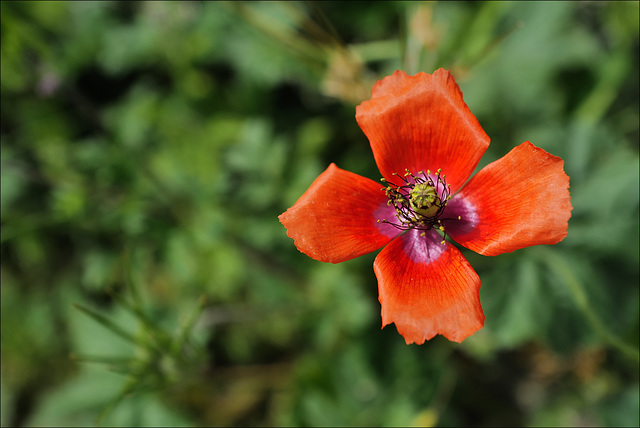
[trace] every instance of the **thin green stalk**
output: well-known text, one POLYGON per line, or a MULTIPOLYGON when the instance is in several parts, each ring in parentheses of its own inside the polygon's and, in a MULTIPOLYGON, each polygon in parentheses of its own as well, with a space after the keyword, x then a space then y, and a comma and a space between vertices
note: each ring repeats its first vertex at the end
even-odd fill
POLYGON ((397 39, 390 39, 357 44, 353 44, 349 47, 365 62, 392 59, 398 57, 398 53, 401 47, 401 41, 397 39))
POLYGON ((178 355, 184 346, 187 341, 191 331, 195 323, 201 314, 205 306, 206 302, 206 296, 202 295, 199 299, 197 305, 194 309, 190 314, 189 317, 183 326, 180 332, 174 341, 172 345, 172 349, 174 356, 178 355))
POLYGON ((167 342, 166 333, 155 326, 155 325, 142 310, 141 308, 136 305, 132 305, 116 293, 109 292, 112 298, 122 307, 128 311, 140 321, 148 337, 153 340, 144 343, 156 351, 162 353, 163 344, 167 342))
POLYGON ((117 335, 126 340, 136 345, 138 342, 134 336, 124 330, 120 327, 115 324, 110 320, 104 316, 90 309, 75 303, 72 305, 77 309, 84 313, 117 335))
POLYGON ((559 276, 568 287, 574 300, 579 308, 583 313, 591 326, 605 341, 618 350, 629 357, 640 362, 640 353, 638 349, 626 343, 606 327, 602 320, 598 316, 592 307, 582 284, 574 274, 566 262, 564 258, 554 256, 548 249, 542 248, 538 248, 538 253, 543 261, 559 276))
POLYGON ((123 266, 124 270, 125 282, 128 290, 131 294, 134 306, 140 308, 142 307, 142 300, 137 287, 135 281, 133 277, 133 270, 131 260, 131 251, 129 248, 125 248, 123 255, 123 266))
POLYGON ((279 28, 267 19, 254 10, 253 6, 249 6, 241 2, 236 2, 232 3, 221 3, 232 11, 236 13, 252 26, 260 31, 274 40, 291 49, 302 58, 320 63, 324 62, 324 55, 321 49, 318 48, 303 38, 296 35, 296 31, 292 28, 288 31, 279 28))
POLYGON ((128 395, 134 392, 139 383, 138 379, 134 378, 130 378, 128 382, 124 385, 119 394, 116 396, 105 405, 97 417, 95 421, 95 425, 101 425, 104 420, 123 399, 128 395))

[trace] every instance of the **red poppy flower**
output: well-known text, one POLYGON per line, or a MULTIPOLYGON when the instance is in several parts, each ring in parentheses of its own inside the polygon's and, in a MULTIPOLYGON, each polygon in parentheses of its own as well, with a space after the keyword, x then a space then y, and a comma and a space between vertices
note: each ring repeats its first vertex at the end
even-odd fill
POLYGON ((555 244, 566 236, 572 209, 569 192, 569 178, 563 170, 563 161, 527 141, 516 147, 503 157, 483 168, 467 182, 489 144, 489 138, 463 100, 462 92, 449 72, 440 68, 431 75, 422 72, 414 76, 398 71, 378 82, 372 90, 372 97, 356 108, 356 120, 369 139, 376 163, 383 177, 383 190, 379 183, 331 165, 315 180, 307 191, 279 219, 300 251, 319 261, 337 263, 383 248, 374 261, 374 269, 378 282, 383 327, 393 322, 406 342, 421 344, 438 334, 458 343, 482 328, 485 319, 479 297, 480 279, 461 252, 444 238, 448 236, 460 245, 484 255, 491 256, 538 244, 555 244))

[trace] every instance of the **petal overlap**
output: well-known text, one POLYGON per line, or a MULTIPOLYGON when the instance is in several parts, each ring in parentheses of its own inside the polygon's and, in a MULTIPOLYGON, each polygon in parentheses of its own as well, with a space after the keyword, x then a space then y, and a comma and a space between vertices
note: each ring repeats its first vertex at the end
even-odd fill
POLYGON ((462 94, 452 75, 442 68, 430 75, 425 73, 409 76, 402 71, 397 71, 374 85, 371 99, 360 104, 356 109, 357 122, 370 141, 375 160, 382 175, 388 180, 393 181, 392 173, 403 174, 407 168, 413 172, 442 169, 453 192, 465 183, 489 145, 489 138, 463 100, 462 94))
POLYGON ((312 184, 291 208, 278 217, 287 230, 287 235, 293 239, 296 246, 300 251, 319 261, 337 263, 369 253, 380 248, 389 242, 399 231, 377 224, 376 214, 385 210, 387 199, 380 183, 342 169, 332 163, 312 184))
POLYGON ((396 238, 381 251, 374 262, 374 269, 378 282, 383 327, 394 322, 398 331, 404 337, 407 344, 414 343, 421 344, 439 334, 453 341, 460 342, 483 327, 485 317, 481 308, 479 295, 480 283, 479 277, 458 249, 450 243, 441 244, 442 237, 432 229, 421 237, 421 231, 413 229, 396 238))
POLYGON ((459 224, 454 220, 446 223, 447 234, 458 243, 483 255, 492 256, 534 245, 558 243, 567 235, 568 223, 572 210, 569 191, 569 178, 564 171, 562 159, 552 155, 527 141, 516 147, 503 157, 486 166, 475 175, 452 200, 458 199, 451 207, 449 217, 457 216, 453 209, 456 205, 473 207, 473 218, 463 218, 459 224))

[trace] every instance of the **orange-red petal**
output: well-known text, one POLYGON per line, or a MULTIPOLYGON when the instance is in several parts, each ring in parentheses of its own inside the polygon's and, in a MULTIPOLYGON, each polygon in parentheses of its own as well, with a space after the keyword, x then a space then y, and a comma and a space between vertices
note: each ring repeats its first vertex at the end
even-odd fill
POLYGON ((564 171, 562 159, 552 155, 527 141, 516 147, 503 157, 488 165, 477 173, 451 201, 452 205, 466 206, 468 215, 462 214, 461 224, 457 226, 455 220, 446 222, 446 232, 458 243, 483 255, 492 256, 530 246, 542 244, 554 244, 562 240, 567 234, 569 220, 572 208, 569 191, 569 178, 564 171))
POLYGON ((377 223, 378 215, 387 210, 387 198, 380 183, 339 168, 333 162, 312 184, 291 208, 278 217, 287 230, 287 235, 293 239, 296 246, 300 251, 319 261, 337 263, 369 253, 382 247, 400 232, 388 225, 377 223))
POLYGON ((461 92, 452 75, 444 69, 437 69, 432 76, 423 72, 411 77, 399 70, 381 80, 373 87, 371 99, 360 104, 356 109, 356 118, 359 125, 368 138, 379 170, 387 180, 393 181, 392 173, 404 174, 406 168, 415 173, 421 170, 435 171, 440 168, 454 193, 469 177, 489 145, 489 138, 465 103, 461 92))
POLYGON ((382 250, 374 262, 374 269, 378 282, 383 327, 394 322, 398 331, 404 337, 407 344, 414 343, 421 344, 439 334, 453 341, 460 342, 483 327, 485 318, 481 308, 479 295, 480 283, 479 277, 458 249, 449 243, 441 244, 442 237, 432 230, 420 237, 421 231, 413 229, 408 231, 395 239, 382 250))

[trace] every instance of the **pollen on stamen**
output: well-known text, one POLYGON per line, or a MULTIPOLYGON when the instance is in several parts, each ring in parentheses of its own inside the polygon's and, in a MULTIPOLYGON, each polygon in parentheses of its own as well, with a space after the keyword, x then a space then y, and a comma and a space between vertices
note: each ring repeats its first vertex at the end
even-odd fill
MULTIPOLYGON (((439 218, 443 212, 446 204, 451 199, 450 188, 439 168, 435 173, 436 177, 431 177, 432 172, 428 169, 426 175, 422 169, 416 175, 407 168, 404 174, 392 173, 391 175, 401 178, 402 183, 394 183, 383 178, 379 179, 387 186, 383 189, 387 197, 387 206, 393 206, 396 212, 394 221, 382 220, 381 223, 389 224, 401 230, 414 229, 426 231, 434 227, 444 232, 442 222, 439 218)), ((420 236, 425 236, 425 232, 420 236)))

